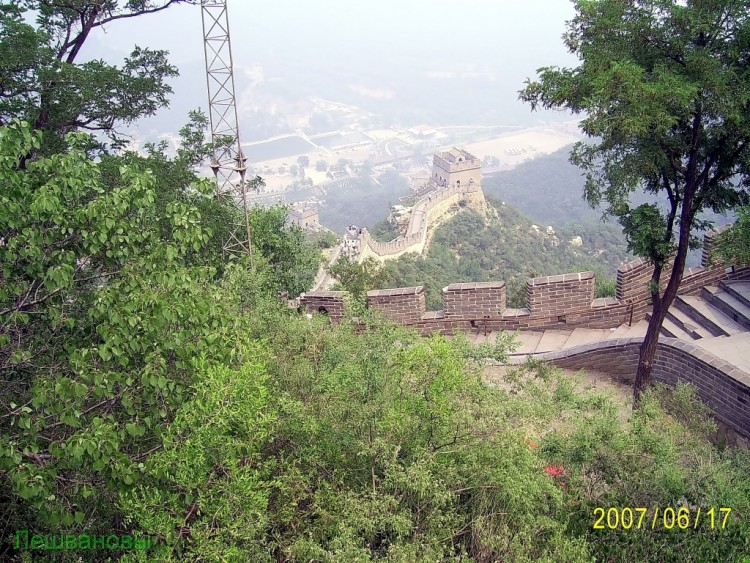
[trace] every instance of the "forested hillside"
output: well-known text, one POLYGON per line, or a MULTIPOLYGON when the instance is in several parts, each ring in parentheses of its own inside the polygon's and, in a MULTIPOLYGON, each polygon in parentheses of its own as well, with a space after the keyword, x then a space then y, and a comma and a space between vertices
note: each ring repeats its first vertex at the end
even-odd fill
POLYGON ((604 224, 572 225, 555 230, 555 235, 548 235, 545 227, 534 229, 532 220, 519 212, 511 205, 487 196, 491 214, 484 218, 472 210, 462 212, 437 229, 429 250, 424 258, 411 254, 386 263, 384 270, 386 280, 381 287, 425 286, 428 309, 441 309, 441 289, 450 283, 475 281, 506 280, 509 306, 525 307, 525 280, 530 277, 577 271, 597 271, 599 295, 613 295, 616 267, 628 258, 624 238, 616 226, 604 224), (570 241, 577 236, 581 236, 582 246, 574 246, 570 241))
MULTIPOLYGON (((483 189, 487 195, 491 195, 512 205, 541 224, 582 229, 588 232, 597 231, 602 223, 602 209, 592 209, 583 198, 585 179, 580 169, 569 162, 572 145, 548 155, 541 155, 510 170, 504 171, 485 177, 482 182, 483 189)), ((718 226, 733 222, 736 218, 736 214, 730 210, 725 213, 720 213, 707 209, 700 214, 701 220, 709 221, 718 226)), ((633 207, 646 203, 660 203, 657 197, 638 190, 631 195, 630 200, 633 207)), ((700 264, 700 252, 695 249, 688 255, 688 268, 700 264)), ((622 228, 615 218, 609 218, 605 224, 614 228, 605 230, 621 232, 622 228)))

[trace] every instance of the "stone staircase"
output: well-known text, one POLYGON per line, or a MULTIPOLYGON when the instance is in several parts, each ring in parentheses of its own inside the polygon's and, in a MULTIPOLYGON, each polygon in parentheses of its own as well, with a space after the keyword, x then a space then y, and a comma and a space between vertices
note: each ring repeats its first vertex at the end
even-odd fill
MULTIPOLYGON (((704 286, 698 296, 678 296, 673 303, 661 330, 661 335, 690 342, 733 365, 750 372, 750 281, 720 281, 718 286, 704 286)), ((520 356, 568 349, 581 345, 612 339, 644 337, 648 323, 648 318, 629 326, 624 324, 615 329, 599 329, 577 328, 570 330, 520 331, 517 338, 522 345, 511 355, 520 356)), ((482 332, 470 334, 470 339, 476 343, 494 339, 496 333, 490 332, 485 336, 482 332)))

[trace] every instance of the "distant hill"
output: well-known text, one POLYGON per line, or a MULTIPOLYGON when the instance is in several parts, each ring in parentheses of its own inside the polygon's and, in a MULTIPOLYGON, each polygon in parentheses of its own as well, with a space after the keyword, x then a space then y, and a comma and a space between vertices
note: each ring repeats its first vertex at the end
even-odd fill
POLYGON ((624 237, 616 226, 603 224, 572 225, 555 229, 553 234, 548 234, 543 226, 534 227, 535 221, 520 212, 510 204, 488 196, 490 210, 486 218, 470 210, 459 214, 437 229, 432 245, 424 258, 411 254, 385 264, 387 280, 383 287, 393 287, 419 285, 425 285, 428 308, 437 309, 441 307, 441 289, 450 283, 478 281, 505 280, 508 285, 508 301, 510 306, 521 307, 524 303, 526 278, 577 271, 594 270, 598 274, 601 292, 611 293, 616 269, 620 262, 631 259, 626 252, 624 237), (577 236, 581 237, 582 246, 575 246, 570 240, 577 236))
MULTIPOLYGON (((585 179, 581 170, 568 161, 572 144, 549 155, 541 156, 522 164, 511 170, 501 172, 484 178, 482 184, 485 193, 496 197, 512 205, 535 220, 546 226, 551 225, 556 229, 570 226, 579 230, 596 231, 599 226, 610 225, 618 232, 622 229, 615 219, 610 218, 606 224, 601 221, 602 209, 592 209, 582 198, 585 179)), ((726 215, 710 212, 701 214, 701 219, 711 221, 716 225, 722 225, 734 221, 735 215, 731 213, 726 215)), ((661 200, 638 191, 632 194, 631 201, 634 206, 649 202, 661 202, 661 200)), ((689 253, 688 267, 700 264, 700 251, 696 250, 689 253)))

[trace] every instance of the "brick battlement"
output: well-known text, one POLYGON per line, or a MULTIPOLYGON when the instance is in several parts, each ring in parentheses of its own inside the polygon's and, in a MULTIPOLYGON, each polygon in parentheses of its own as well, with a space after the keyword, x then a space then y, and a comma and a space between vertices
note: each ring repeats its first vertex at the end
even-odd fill
MULTIPOLYGON (((417 329, 421 334, 452 334, 458 331, 538 330, 580 327, 602 329, 614 329, 629 321, 638 322, 650 309, 648 283, 651 277, 651 263, 641 258, 618 267, 616 297, 595 298, 595 276, 593 272, 573 273, 527 279, 527 308, 507 309, 505 281, 453 283, 442 290, 443 308, 438 311, 426 312, 423 286, 375 290, 367 293, 368 306, 397 323, 417 329)), ((733 432, 750 437, 750 419, 747 408, 750 397, 750 375, 723 363, 703 350, 683 341, 667 339, 660 341, 654 373, 656 379, 673 385, 679 378, 695 384, 702 399, 713 408, 715 415, 733 432)), ((634 375, 641 339, 623 343, 619 340, 594 343, 579 347, 540 355, 562 367, 589 368, 634 375)), ((711 233, 704 237, 703 266, 685 271, 678 295, 690 295, 706 285, 714 285, 723 279, 750 279, 750 268, 728 269, 721 265, 711 265, 711 233)), ((324 310, 334 321, 342 317, 345 306, 344 292, 311 292, 301 296, 300 303, 310 311, 324 310)), ((664 274, 668 276, 671 270, 666 268, 664 274)))
MULTIPOLYGON (((442 290, 443 308, 436 312, 426 312, 424 290, 420 287, 368 291, 367 300, 369 306, 382 312, 386 317, 406 326, 415 327, 425 334, 436 332, 451 334, 457 331, 475 329, 480 326, 490 330, 509 330, 565 328, 581 327, 602 329, 615 328, 628 321, 636 322, 643 319, 650 308, 648 283, 651 276, 651 264, 640 258, 619 266, 617 273, 616 297, 595 299, 595 276, 593 272, 571 273, 527 279, 527 307, 520 309, 508 309, 506 302, 506 287, 504 281, 461 283, 451 284, 442 290)), ((678 294, 688 295, 699 291, 702 286, 716 283, 727 276, 725 266, 700 267, 686 270, 678 294)), ((343 294, 339 292, 311 292, 302 296, 301 303, 313 312, 322 306, 333 319, 343 313, 343 294), (334 306, 333 301, 341 300, 341 306, 334 306)), ((712 232, 705 236, 704 263, 709 263, 712 232)), ((444 191, 443 198, 459 192, 452 188, 444 191)), ((666 267, 664 275, 668 276, 672 270, 666 267)))

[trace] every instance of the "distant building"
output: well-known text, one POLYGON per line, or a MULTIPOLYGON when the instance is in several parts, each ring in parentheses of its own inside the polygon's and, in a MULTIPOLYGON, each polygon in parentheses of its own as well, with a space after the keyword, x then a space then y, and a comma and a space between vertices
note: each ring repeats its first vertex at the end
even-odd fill
POLYGON ((454 147, 448 151, 435 154, 433 160, 433 166, 431 179, 440 187, 449 186, 458 187, 476 183, 477 184, 481 183, 481 162, 473 155, 464 150, 460 149, 454 147))
POLYGON ((316 231, 320 228, 319 216, 317 207, 309 205, 302 205, 291 210, 287 219, 287 223, 298 226, 303 229, 316 231))
POLYGON ((424 124, 415 127, 408 130, 410 134, 420 137, 429 137, 437 134, 438 132, 437 130, 430 126, 424 124))

